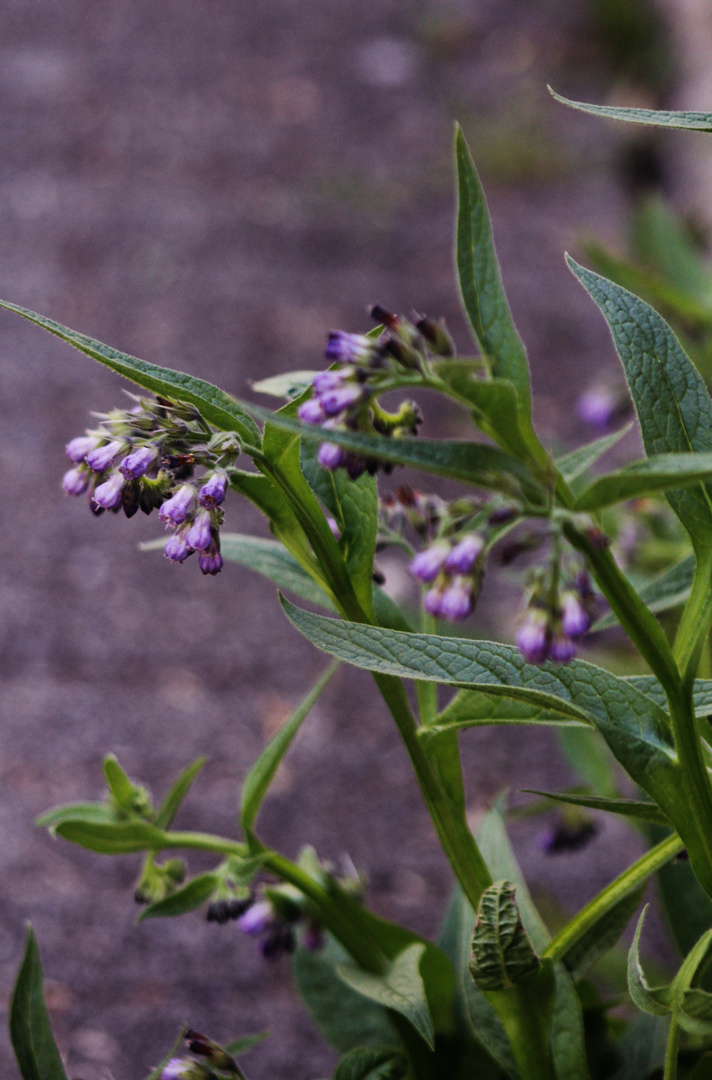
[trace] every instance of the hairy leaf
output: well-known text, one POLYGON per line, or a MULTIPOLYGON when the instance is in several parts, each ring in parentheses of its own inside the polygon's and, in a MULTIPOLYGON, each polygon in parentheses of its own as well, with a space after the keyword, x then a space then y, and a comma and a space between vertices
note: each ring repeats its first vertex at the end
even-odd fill
MULTIPOLYGON (((666 611, 684 604, 688 598, 694 577, 696 560, 691 554, 678 563, 666 569, 637 590, 640 598, 654 613, 666 611)), ((610 612, 595 623, 593 629, 595 631, 607 629, 618 624, 618 620, 614 612, 610 612)))
POLYGON ((646 979, 639 958, 639 943, 647 908, 641 913, 637 926, 634 938, 628 954, 628 985, 631 996, 635 1004, 641 1011, 655 1015, 663 1015, 670 1012, 673 1006, 673 996, 671 987, 651 988, 646 979))
POLYGON ((556 93, 552 88, 548 87, 550 93, 559 102, 578 110, 600 117, 640 124, 697 131, 712 131, 712 113, 686 111, 663 111, 638 108, 617 107, 591 104, 570 100, 556 93))
POLYGON ((408 1059, 403 1053, 394 1048, 354 1047, 339 1061, 333 1080, 405 1080, 409 1070, 408 1059))
POLYGON ((36 938, 30 926, 27 933, 24 956, 16 980, 11 998, 9 1019, 10 1037, 22 1080, 68 1080, 53 1035, 45 1002, 43 972, 36 938))
POLYGON ((482 893, 472 940, 472 955, 469 965, 469 971, 476 985, 483 990, 504 990, 539 971, 541 961, 533 948, 522 923, 516 901, 516 888, 510 881, 498 881, 482 893))
POLYGON ((404 1015, 432 1050, 434 1046, 434 1027, 420 971, 420 964, 426 945, 415 943, 406 948, 390 964, 384 975, 379 976, 366 971, 355 964, 347 962, 337 965, 337 974, 348 987, 372 1001, 404 1015))
POLYGON ((615 905, 604 912, 599 920, 582 935, 568 950, 562 957, 563 963, 576 981, 584 976, 589 969, 617 943, 641 903, 647 887, 646 882, 641 887, 620 899, 615 905))
POLYGON ((147 906, 138 918, 139 922, 156 917, 172 917, 184 914, 194 910, 206 903, 212 896, 220 882, 220 876, 214 873, 206 873, 192 879, 183 886, 161 900, 147 906))
POLYGON ((292 399, 301 395, 309 388, 318 372, 314 370, 305 370, 284 373, 251 383, 252 391, 280 398, 292 399))
POLYGON ((712 453, 678 454, 656 454, 645 460, 632 463, 617 471, 598 478, 579 495, 575 503, 575 510, 596 510, 623 501, 662 491, 680 488, 712 479, 712 453))
POLYGON ((55 827, 55 832, 64 839, 96 852, 115 855, 148 850, 159 850, 164 846, 166 833, 147 822, 135 821, 108 823, 103 823, 77 819, 61 820, 55 827))
POLYGON ((571 482, 583 474, 601 457, 624 437, 630 430, 632 425, 629 424, 617 432, 600 438, 562 456, 555 460, 555 464, 567 482, 571 482))
POLYGON ((558 802, 616 814, 639 820, 653 822, 670 828, 670 821, 661 809, 653 801, 640 801, 625 799, 604 798, 591 795, 583 795, 572 793, 554 793, 530 789, 521 789, 526 793, 535 795, 558 802))
POLYGON ((157 813, 154 824, 160 829, 169 829, 182 803, 186 797, 195 780, 207 761, 207 757, 201 756, 188 766, 180 775, 172 786, 157 813))

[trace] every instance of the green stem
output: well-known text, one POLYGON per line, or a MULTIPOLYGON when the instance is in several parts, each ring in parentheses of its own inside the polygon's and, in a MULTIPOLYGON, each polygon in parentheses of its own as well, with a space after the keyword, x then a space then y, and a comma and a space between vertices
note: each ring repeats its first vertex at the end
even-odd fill
POLYGON ((676 1080, 677 1074, 678 1051, 679 1041, 679 1028, 674 1013, 671 1017, 666 1049, 664 1075, 663 1080, 676 1080))
MULTIPOLYGON (((421 722, 426 725, 434 722, 438 712, 438 700, 437 683, 429 680, 417 680, 416 686, 421 722)), ((424 611, 422 615, 422 632, 433 634, 437 633, 437 622, 435 618, 424 611)))
POLYGON ((692 685, 678 688, 675 694, 667 694, 681 778, 684 778, 679 824, 673 821, 681 835, 685 838, 694 871, 708 894, 712 897, 712 789, 697 728, 692 695, 692 685), (682 821, 682 815, 686 815, 686 821, 682 821))
POLYGON ((712 549, 706 548, 696 553, 695 575, 690 595, 684 609, 675 640, 674 652, 685 684, 693 681, 696 676, 701 653, 712 624, 712 549))
POLYGON ((576 915, 554 938, 545 950, 543 955, 555 961, 561 960, 572 947, 612 908, 621 900, 633 891, 683 849, 683 842, 677 835, 673 834, 647 852, 607 886, 584 907, 576 915))

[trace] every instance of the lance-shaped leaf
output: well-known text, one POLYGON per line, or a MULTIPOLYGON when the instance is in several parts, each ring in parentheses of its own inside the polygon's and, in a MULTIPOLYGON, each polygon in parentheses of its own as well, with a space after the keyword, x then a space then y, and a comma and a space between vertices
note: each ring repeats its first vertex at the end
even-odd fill
POLYGON ((72 330, 35 312, 5 301, 0 301, 0 306, 22 316, 125 378, 158 395, 194 404, 209 423, 222 430, 236 432, 247 444, 258 445, 260 440, 259 432, 253 420, 236 399, 212 384, 184 373, 152 364, 116 350, 96 340, 72 330))
POLYGON ((468 968, 475 983, 482 991, 507 989, 538 972, 541 962, 524 929, 516 902, 516 888, 510 881, 498 881, 485 890, 481 897, 471 945, 472 953, 468 968))
POLYGON ((623 438, 630 430, 632 425, 629 424, 617 432, 602 437, 556 459, 555 464, 567 482, 571 482, 584 473, 598 460, 623 438))
POLYGON ((499 265, 493 243, 491 224, 483 190, 462 131, 456 126, 456 156, 458 203, 456 229, 456 259, 459 284, 464 307, 479 345, 490 364, 492 376, 511 381, 516 389, 522 415, 529 416, 531 412, 531 397, 528 362, 525 349, 514 324, 502 283, 499 265))
POLYGON ((86 821, 91 823, 110 824, 115 823, 117 819, 116 808, 105 803, 74 803, 55 807, 43 814, 37 819, 36 824, 41 827, 47 827, 51 833, 55 833, 58 823, 69 820, 86 821))
POLYGON ((337 972, 342 981, 353 990, 378 1004, 395 1011, 406 1017, 430 1048, 434 1048, 434 1028, 423 981, 420 971, 420 965, 426 946, 422 943, 414 943, 406 948, 391 962, 383 975, 375 975, 351 963, 342 963, 337 966, 337 972))
POLYGON ((314 370, 300 370, 298 371, 288 372, 251 383, 252 391, 280 398, 294 399, 308 390, 318 372, 314 370))
POLYGON ((419 731, 419 737, 424 744, 439 735, 471 727, 520 724, 527 725, 576 726, 588 725, 583 719, 573 719, 564 712, 560 713, 542 706, 509 699, 477 690, 460 690, 433 722, 419 731))
MULTIPOLYGON (((567 256, 568 266, 599 306, 607 321, 635 403, 647 456, 671 453, 699 454, 712 452, 712 403, 704 382, 667 323, 653 308, 623 288, 580 266, 567 256)), ((668 500, 698 548, 707 548, 712 542, 712 488, 701 482, 688 487, 667 492, 668 500)))
POLYGON ((655 1015, 663 1015, 672 1011, 674 1000, 672 986, 652 988, 647 982, 639 959, 639 942, 647 909, 647 905, 642 911, 628 955, 628 985, 631 996, 635 1004, 641 1011, 655 1015))
POLYGON ((344 1056, 337 1065, 333 1080, 404 1080, 409 1073, 409 1064, 406 1055, 395 1049, 387 1047, 355 1047, 344 1056))
MULTIPOLYGON (((669 610, 685 603, 689 595, 694 577, 696 559, 691 555, 663 571, 638 589, 638 595, 651 611, 656 613, 669 610)), ((610 612, 595 623, 593 629, 595 631, 607 629, 618 624, 618 620, 614 612, 610 612)))
POLYGON ((563 962, 573 979, 577 981, 585 975, 589 969, 617 943, 641 903, 647 887, 647 882, 639 888, 624 896, 615 904, 604 911, 599 919, 581 937, 576 940, 562 957, 563 962))
POLYGON ((16 980, 11 999, 9 1021, 11 1041, 22 1080, 68 1080, 52 1032, 44 996, 44 979, 38 946, 33 930, 28 928, 24 955, 16 980))
POLYGON ((640 124, 697 131, 712 131, 712 113, 688 111, 665 111, 636 108, 617 107, 591 104, 570 100, 556 93, 552 88, 548 87, 550 93, 559 102, 575 109, 600 117, 640 124))
POLYGON ((181 773, 168 792, 156 815, 154 823, 158 828, 167 829, 171 826, 179 808, 189 792, 193 783, 204 766, 207 760, 206 756, 200 756, 181 773))
POLYGON ((687 486, 712 479, 712 453, 658 454, 645 460, 632 463, 617 471, 598 478, 583 491, 576 500, 574 509, 592 511, 623 501, 659 492, 687 486))
POLYGON ((709 1036, 712 1032, 712 994, 698 988, 691 988, 683 992, 681 1008, 677 1015, 677 1019, 680 1026, 692 1034, 700 1036, 709 1036))
POLYGON ((103 823, 77 819, 61 820, 55 827, 56 834, 87 849, 101 853, 116 855, 148 850, 161 850, 165 845, 167 834, 149 823, 136 820, 127 822, 103 823))
POLYGON ((652 801, 607 798, 573 793, 556 793, 541 791, 534 789, 522 789, 524 793, 536 795, 546 799, 570 805, 608 812, 638 820, 651 822, 669 827, 671 824, 666 814, 652 801))
MULTIPOLYGON (((666 700, 665 693, 660 683, 654 676, 646 675, 624 677, 625 681, 634 686, 649 698, 665 708, 666 700)), ((693 695, 693 701, 696 714, 704 716, 712 712, 712 680, 699 679, 694 682, 693 695)))
POLYGON ((206 873, 196 877, 163 899, 147 906, 139 917, 138 921, 156 917, 175 917, 197 909, 209 900, 220 883, 220 876, 215 873, 206 873))

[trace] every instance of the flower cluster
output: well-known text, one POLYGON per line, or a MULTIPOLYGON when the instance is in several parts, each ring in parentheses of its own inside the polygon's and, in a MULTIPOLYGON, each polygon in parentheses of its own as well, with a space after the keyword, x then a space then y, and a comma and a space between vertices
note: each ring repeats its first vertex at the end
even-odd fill
POLYGON ((565 664, 576 656, 576 642, 588 632, 596 614, 596 602, 588 573, 581 571, 562 589, 556 588, 545 574, 539 576, 530 592, 529 607, 518 631, 517 644, 527 663, 540 664, 548 660, 565 664))
POLYGON ((87 493, 93 513, 123 510, 129 518, 140 509, 147 514, 158 508, 160 520, 173 531, 165 546, 165 555, 173 562, 182 562, 198 551, 198 565, 203 574, 216 575, 223 566, 219 538, 223 504, 228 486, 228 471, 234 464, 240 448, 234 435, 214 431, 193 406, 174 403, 164 399, 135 398, 136 405, 131 410, 116 410, 99 417, 99 426, 68 442, 66 452, 74 466, 64 475, 62 486, 67 494, 79 496, 87 493), (207 471, 195 482, 193 476, 196 466, 207 471))
POLYGON ((452 620, 460 620, 468 617, 473 611, 484 573, 485 537, 476 531, 464 535, 453 544, 447 539, 439 539, 417 554, 409 564, 409 572, 423 583, 431 586, 425 594, 424 607, 429 614, 452 620))
POLYGON ((242 1077, 242 1073, 233 1057, 222 1047, 199 1032, 188 1028, 183 1035, 188 1050, 194 1057, 171 1058, 162 1069, 161 1080, 216 1080, 220 1077, 242 1077))
MULTIPOLYGON (((404 401, 396 412, 386 412, 377 401, 378 391, 392 388, 393 373, 416 370, 422 372, 429 351, 438 355, 451 355, 452 343, 444 328, 423 317, 414 324, 387 311, 378 305, 371 309, 371 316, 385 327, 379 337, 335 331, 329 333, 325 354, 332 366, 315 377, 312 384, 312 397, 300 406, 298 414, 302 421, 320 426, 325 432, 346 430, 397 437, 416 434, 422 419, 420 409, 412 401, 404 401)), ((353 480, 366 471, 373 475, 380 466, 378 460, 349 451, 332 441, 326 441, 319 447, 318 462, 329 470, 345 468, 353 480)), ((387 463, 380 465, 385 472, 390 472, 391 466, 387 463)))

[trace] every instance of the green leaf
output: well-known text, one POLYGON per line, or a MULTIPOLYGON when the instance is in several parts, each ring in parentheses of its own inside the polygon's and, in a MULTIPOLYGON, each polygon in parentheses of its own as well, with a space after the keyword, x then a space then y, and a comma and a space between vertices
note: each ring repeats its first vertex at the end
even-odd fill
POLYGON ((632 425, 628 424, 617 432, 602 437, 556 459, 555 464, 566 481, 571 482, 583 474, 626 435, 630 430, 632 425))
MULTIPOLYGON (((657 874, 657 884, 663 910, 672 938, 680 957, 687 956, 701 936, 712 927, 712 902, 698 880, 688 860, 679 859, 667 863, 657 874)), ((659 842, 665 834, 661 828, 654 826, 648 829, 652 842, 659 842)), ((712 989, 712 979, 708 971, 701 984, 707 989, 712 989)))
POLYGON ((337 965, 348 960, 348 954, 329 936, 323 949, 316 953, 299 948, 293 959, 293 967, 298 991, 308 1007, 317 1025, 328 1042, 341 1054, 359 1046, 400 1046, 400 1039, 385 1009, 345 986, 336 973, 337 965))
POLYGON ((139 917, 138 922, 155 917, 172 917, 181 915, 197 909, 209 900, 220 883, 220 876, 214 873, 206 873, 194 878, 183 886, 161 900, 146 907, 139 917))
POLYGON ((406 948, 391 962, 383 975, 375 975, 350 962, 344 962, 337 965, 337 974, 348 987, 377 1004, 398 1012, 408 1020, 430 1048, 434 1049, 434 1027, 420 970, 420 963, 426 948, 425 943, 414 943, 406 948))
POLYGON ((682 1006, 677 1015, 677 1021, 683 1029, 694 1035, 705 1036, 712 1034, 712 994, 698 988, 691 988, 684 992, 682 998, 682 1006))
POLYGON ((51 809, 37 819, 36 824, 41 827, 46 827, 54 834, 59 823, 68 820, 78 820, 92 823, 111 824, 117 822, 117 813, 115 808, 105 803, 78 803, 59 806, 51 809))
POLYGON ((243 784, 241 799, 240 819, 243 830, 247 835, 251 832, 263 801, 280 763, 291 745, 302 723, 337 670, 339 663, 334 663, 327 669, 288 720, 274 736, 250 770, 243 784))
POLYGON ((455 143, 458 201, 456 229, 456 259, 459 285, 464 307, 479 345, 491 366, 493 377, 510 380, 516 389, 521 415, 527 417, 531 415, 531 395, 528 363, 525 349, 515 327, 504 290, 492 236, 491 224, 483 190, 462 131, 457 125, 455 143))
POLYGON ((465 689, 458 692, 431 725, 418 731, 421 739, 425 744, 433 737, 448 731, 480 726, 522 724, 543 725, 580 725, 586 723, 583 719, 575 720, 566 715, 541 706, 486 693, 482 691, 465 689))
POLYGON ((292 399, 301 396, 311 385, 314 378, 319 372, 312 370, 301 370, 281 374, 251 383, 252 391, 280 398, 292 399))
POLYGON ((172 786, 157 813, 154 822, 157 828, 168 829, 171 825, 181 805, 195 780, 207 761, 207 757, 202 756, 197 759, 183 771, 172 786))
POLYGON ((618 778, 616 774, 616 763, 607 746, 591 728, 566 729, 562 728, 557 731, 557 742, 565 758, 587 787, 605 797, 616 797, 618 793, 618 778))
POLYGON ((101 853, 114 855, 149 850, 160 850, 165 846, 166 832, 146 822, 136 821, 105 823, 77 819, 61 820, 55 827, 56 833, 63 838, 87 849, 101 853))
POLYGON ((134 805, 135 786, 123 769, 114 754, 107 754, 103 762, 103 771, 110 791, 119 807, 130 812, 134 805))
POLYGON ((620 899, 615 905, 603 912, 601 918, 582 935, 561 958, 573 978, 577 980, 584 976, 589 969, 617 943, 641 903, 648 883, 620 899))
POLYGON ((320 583, 322 575, 303 529, 293 509, 288 503, 278 484, 268 476, 234 470, 230 475, 230 486, 250 499, 268 519, 273 533, 311 578, 320 583))
POLYGON ((621 1061, 618 1069, 610 1080, 652 1080, 653 1075, 658 1080, 662 1071, 667 1040, 668 1022, 667 1018, 643 1013, 636 1016, 619 1042, 617 1047, 621 1061))
POLYGON ((676 489, 712 479, 712 453, 678 454, 669 453, 657 455, 632 463, 617 471, 598 478, 579 495, 575 503, 575 510, 597 510, 616 503, 661 491, 676 489))
POLYGON ((409 1070, 408 1059, 403 1053, 392 1048, 355 1047, 346 1054, 337 1065, 333 1080, 405 1080, 409 1070))
MULTIPOLYGON (((599 306, 609 325, 636 407, 646 452, 650 456, 669 453, 700 454, 712 451, 712 402, 702 379, 665 320, 646 303, 619 286, 580 266, 567 256, 568 266, 599 306)), ((668 501, 689 533, 695 545, 706 549, 712 541, 712 488, 698 483, 691 487, 667 492, 668 501)))
POLYGON ((237 1038, 226 1044, 224 1048, 227 1053, 236 1058, 238 1058, 247 1053, 266 1039, 270 1033, 268 1030, 237 1038))
POLYGON ((247 535, 226 533, 221 535, 221 551, 225 559, 235 562, 262 575, 272 581, 281 589, 285 589, 306 600, 330 611, 335 611, 335 605, 323 588, 306 572, 280 542, 247 535))
POLYGON ((477 841, 493 878, 510 880, 517 889, 518 906, 523 925, 535 949, 540 953, 544 951, 550 939, 549 933, 534 904, 508 837, 506 826, 501 814, 496 808, 492 808, 483 815, 477 831, 477 841))
MULTIPOLYGON (((638 595, 652 612, 662 612, 683 605, 688 598, 694 577, 696 561, 694 555, 689 555, 680 562, 666 569, 638 589, 638 595)), ((618 624, 618 620, 614 612, 610 612, 594 624, 593 631, 608 629, 618 624)))
POLYGON ((516 888, 510 881, 499 881, 484 890, 481 898, 472 941, 472 956, 468 966, 470 974, 478 987, 483 990, 504 990, 540 971, 541 961, 533 948, 522 923, 516 901, 516 888))
POLYGON ((556 984, 555 1006, 552 1021, 551 1036, 557 1080, 590 1080, 585 1043, 582 1005, 570 974, 563 964, 555 964, 554 969, 556 984))
MULTIPOLYGON (((654 676, 644 675, 625 677, 625 681, 631 684, 661 707, 665 706, 666 700, 665 693, 660 683, 654 676)), ((712 680, 699 679, 694 682, 693 695, 693 701, 696 714, 704 716, 712 712, 712 680)))
POLYGON ((556 793, 541 791, 534 789, 522 789, 524 793, 532 794, 558 802, 612 813, 639 820, 652 822, 671 828, 670 821, 664 813, 654 802, 608 798, 570 793, 556 793))
POLYGON ((655 1015, 662 1015, 671 1012, 673 1005, 673 996, 671 987, 664 987, 652 988, 648 984, 641 966, 639 956, 639 942, 647 909, 647 905, 643 910, 639 919, 633 941, 628 954, 628 985, 631 996, 635 1004, 641 1011, 655 1015))
POLYGON ((184 373, 149 363, 121 352, 25 308, 0 300, 0 306, 21 316, 39 326, 103 365, 151 392, 173 399, 194 404, 209 423, 222 430, 235 432, 248 444, 259 445, 259 432, 251 417, 233 397, 212 384, 184 373))
POLYGON ((712 114, 700 112, 682 111, 663 111, 635 108, 617 107, 591 104, 570 100, 556 93, 552 88, 548 87, 550 93, 559 102, 578 110, 600 117, 640 124, 697 131, 712 131, 712 114))
POLYGON ((68 1080, 54 1039, 44 998, 42 965, 35 935, 30 926, 27 933, 24 956, 16 980, 11 998, 9 1019, 10 1037, 22 1080, 68 1080))

